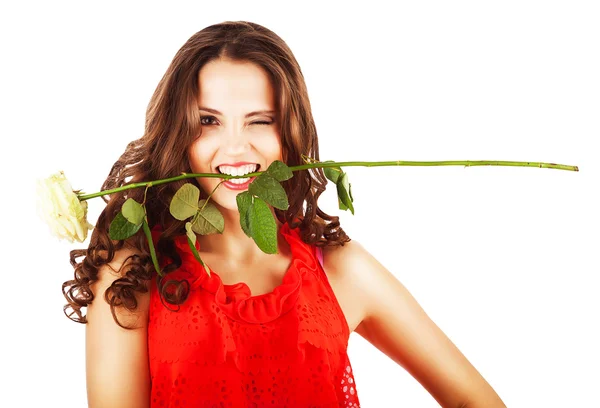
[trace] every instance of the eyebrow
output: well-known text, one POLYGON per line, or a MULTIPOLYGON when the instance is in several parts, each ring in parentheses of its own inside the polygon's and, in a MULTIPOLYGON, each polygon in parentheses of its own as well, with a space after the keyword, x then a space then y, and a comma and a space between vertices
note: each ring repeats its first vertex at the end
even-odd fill
MULTIPOLYGON (((258 111, 254 111, 249 113, 245 115, 245 119, 256 115, 265 114, 275 114, 276 112, 272 110, 260 110, 258 111)), ((220 111, 213 109, 205 107, 199 107, 199 110, 203 110, 211 113, 219 115, 223 115, 220 111)))

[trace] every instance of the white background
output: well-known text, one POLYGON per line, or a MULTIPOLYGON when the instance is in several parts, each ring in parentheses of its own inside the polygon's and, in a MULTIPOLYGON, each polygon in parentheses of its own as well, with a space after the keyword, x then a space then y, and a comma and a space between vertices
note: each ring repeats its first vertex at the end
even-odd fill
MULTIPOLYGON (((2 191, 2 327, 1 343, 2 405, 14 407, 54 406, 86 407, 84 350, 85 328, 64 317, 61 284, 73 276, 68 251, 88 245, 57 241, 35 214, 34 181, 62 169, 75 188, 96 193, 128 142, 142 135, 146 105, 177 50, 194 33, 211 24, 229 20, 249 20, 266 26, 282 37, 292 49, 304 73, 319 134, 321 160, 503 160, 552 162, 579 166, 579 172, 532 168, 490 167, 348 167, 355 203, 355 215, 338 210, 334 187, 328 189, 319 205, 328 213, 339 215, 347 233, 363 245, 409 289, 429 315, 461 350, 510 407, 598 407, 599 358, 599 210, 600 14, 592 1, 517 1, 495 2, 467 1, 441 2, 422 1, 390 7, 392 2, 243 2, 95 2, 21 2, 2 6, 0 21, 2 56, 1 71, 2 191)), ((348 346, 363 407, 434 407, 439 406, 417 380, 354 332, 348 346)), ((105 203, 99 198, 90 201, 90 221, 94 224, 105 203)))

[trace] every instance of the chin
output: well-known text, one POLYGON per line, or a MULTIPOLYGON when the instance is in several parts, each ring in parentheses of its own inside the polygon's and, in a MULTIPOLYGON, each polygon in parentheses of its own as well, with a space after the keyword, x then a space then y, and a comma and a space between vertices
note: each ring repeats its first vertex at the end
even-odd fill
MULTIPOLYGON (((221 210, 238 211, 236 196, 242 192, 248 190, 236 191, 229 190, 225 190, 222 192, 218 191, 211 197, 210 201, 214 204, 221 210)), ((222 185, 219 189, 224 188, 222 185)))

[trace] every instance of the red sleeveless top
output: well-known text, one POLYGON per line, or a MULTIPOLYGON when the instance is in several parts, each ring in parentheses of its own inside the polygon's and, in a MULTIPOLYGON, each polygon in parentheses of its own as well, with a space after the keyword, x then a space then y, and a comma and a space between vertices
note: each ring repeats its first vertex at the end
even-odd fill
MULTIPOLYGON (((190 281, 189 297, 180 307, 162 303, 157 290, 155 277, 151 280, 148 336, 149 360, 152 385, 150 407, 359 407, 357 392, 347 351, 349 328, 322 266, 318 248, 301 241, 298 228, 292 229, 284 222, 279 231, 291 247, 292 261, 279 286, 269 293, 251 297, 250 288, 243 282, 226 285, 212 268, 210 278, 191 252, 185 235, 176 238, 175 245, 182 259, 182 266, 166 276, 190 281)), ((155 227, 152 232, 156 243, 160 232, 155 227)), ((161 267, 169 262, 160 261, 161 267)))

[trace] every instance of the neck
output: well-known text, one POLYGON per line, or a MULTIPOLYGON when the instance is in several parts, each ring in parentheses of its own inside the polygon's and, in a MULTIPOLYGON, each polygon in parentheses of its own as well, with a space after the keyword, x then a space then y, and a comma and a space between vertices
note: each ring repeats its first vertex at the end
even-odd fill
MULTIPOLYGON (((257 245, 252 238, 247 236, 242 229, 240 223, 240 219, 238 210, 230 210, 217 205, 223 215, 225 223, 223 234, 198 235, 198 239, 201 252, 207 252, 226 260, 233 264, 252 263, 272 260, 271 254, 264 253, 257 245)), ((278 234, 278 253, 290 253, 286 239, 279 233, 282 223, 274 216, 276 222, 278 234)))

